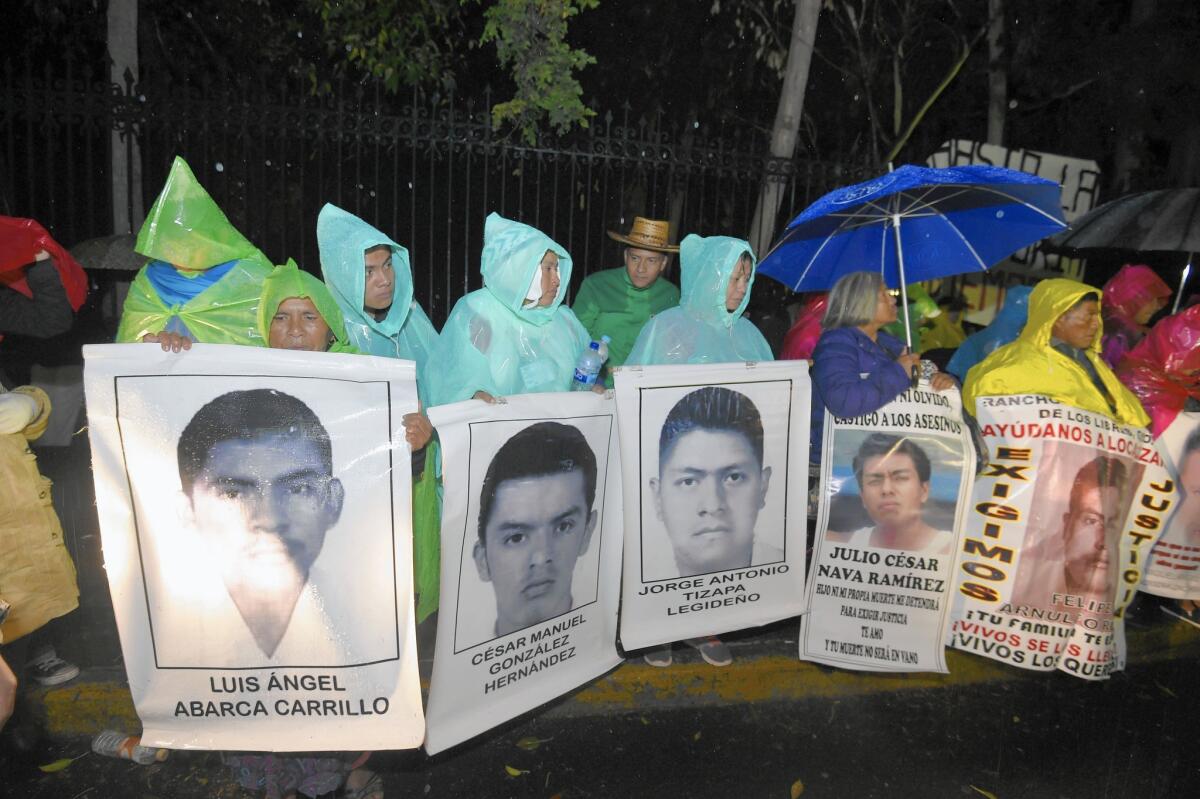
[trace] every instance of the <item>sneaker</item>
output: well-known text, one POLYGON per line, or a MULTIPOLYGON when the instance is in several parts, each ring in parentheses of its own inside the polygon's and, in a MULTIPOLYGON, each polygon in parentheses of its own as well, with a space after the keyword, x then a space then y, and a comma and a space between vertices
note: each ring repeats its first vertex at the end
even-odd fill
POLYGON ((1164 613, 1182 620, 1196 627, 1200 627, 1200 606, 1193 606, 1192 611, 1187 611, 1178 603, 1161 604, 1160 608, 1164 613))
POLYGON ((689 639, 684 642, 700 653, 704 661, 713 666, 722 667, 730 665, 733 661, 732 655, 727 645, 715 636, 689 639))
POLYGON ((645 662, 649 665, 660 668, 670 667, 673 661, 672 648, 670 644, 666 646, 647 650, 643 656, 645 662))
POLYGON ((79 667, 62 659, 52 649, 35 660, 26 664, 27 672, 35 681, 44 686, 53 686, 68 682, 78 676, 80 672, 79 667))

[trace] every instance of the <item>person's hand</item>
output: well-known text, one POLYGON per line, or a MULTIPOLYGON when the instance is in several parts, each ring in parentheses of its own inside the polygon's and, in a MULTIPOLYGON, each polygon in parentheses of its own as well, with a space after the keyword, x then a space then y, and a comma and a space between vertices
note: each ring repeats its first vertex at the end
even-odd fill
POLYGON ((607 390, 605 386, 598 382, 593 385, 591 390, 596 393, 603 395, 605 394, 607 390))
POLYGON ((957 381, 952 375, 942 372, 937 372, 931 377, 930 384, 932 389, 936 391, 943 391, 957 387, 957 381))
POLYGON ((404 414, 402 421, 405 428, 405 436, 411 450, 415 452, 425 447, 431 439, 433 434, 433 426, 423 412, 404 414))
POLYGON ((27 394, 18 392, 0 393, 0 434, 11 434, 20 432, 36 419, 39 409, 38 400, 27 394))
POLYGON ((902 353, 897 357, 896 361, 905 371, 905 373, 911 375, 918 362, 920 361, 920 355, 912 352, 906 347, 902 353))
POLYGON ((14 711, 18 682, 15 675, 2 656, 0 656, 0 730, 2 730, 14 711))
POLYGON ((35 261, 49 260, 51 257, 50 253, 44 249, 39 249, 35 254, 35 261))
POLYGON ((157 334, 147 334, 142 337, 142 341, 146 343, 159 343, 164 352, 173 352, 178 353, 184 350, 190 350, 192 343, 190 339, 177 333, 164 331, 157 334))
POLYGON ((472 399, 480 400, 490 404, 496 404, 497 400, 494 396, 487 392, 481 390, 475 392, 472 399))

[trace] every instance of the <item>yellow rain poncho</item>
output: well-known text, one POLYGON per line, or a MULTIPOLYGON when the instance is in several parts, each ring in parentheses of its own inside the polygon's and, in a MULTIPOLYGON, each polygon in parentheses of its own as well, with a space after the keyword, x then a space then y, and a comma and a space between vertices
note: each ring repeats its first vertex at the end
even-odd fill
POLYGON ((983 396, 1033 394, 1045 396, 1065 404, 1113 418, 1122 423, 1140 427, 1148 425, 1150 420, 1136 397, 1126 389, 1100 357, 1103 329, 1099 328, 1086 354, 1116 406, 1111 408, 1103 395, 1093 383, 1085 368, 1051 347, 1050 340, 1053 326, 1058 319, 1086 294, 1100 295, 1099 290, 1073 280, 1056 278, 1042 281, 1034 289, 1029 298, 1028 320, 1016 340, 999 348, 968 372, 963 391, 964 410, 976 414, 976 398, 983 396))
POLYGON ((269 341, 269 333, 272 320, 281 303, 290 298, 307 298, 311 301, 336 338, 326 351, 340 353, 359 354, 359 350, 349 343, 341 310, 326 285, 316 277, 298 268, 294 260, 289 259, 286 265, 277 266, 264 281, 258 312, 258 329, 265 347, 269 341))
POLYGON ((165 330, 183 333, 199 343, 262 345, 257 323, 257 309, 263 281, 272 268, 268 259, 232 226, 183 160, 176 156, 166 183, 138 234, 135 251, 151 260, 134 279, 124 306, 116 341, 124 342, 140 341, 144 334, 156 334, 165 330), (155 275, 164 274, 175 284, 185 289, 175 295, 155 283, 155 275), (187 281, 212 283, 193 296, 186 289, 187 281), (224 273, 214 282, 204 273, 218 266, 224 273))

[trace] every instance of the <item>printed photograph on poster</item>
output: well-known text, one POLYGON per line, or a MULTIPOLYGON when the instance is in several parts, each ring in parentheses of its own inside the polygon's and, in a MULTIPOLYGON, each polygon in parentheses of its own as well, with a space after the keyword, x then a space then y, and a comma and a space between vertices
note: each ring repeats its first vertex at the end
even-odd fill
POLYGON ((790 381, 765 381, 724 386, 640 388, 640 434, 641 582, 647 583, 785 562, 786 493, 791 393, 790 381))
MULTIPOLYGON (((1180 500, 1158 544, 1191 550, 1188 554, 1193 556, 1200 552, 1200 419, 1191 414, 1180 414, 1176 421, 1163 434, 1163 442, 1175 467, 1176 485, 1180 500)), ((1191 561, 1193 571, 1196 567, 1196 561, 1191 561)))
POLYGON ((1044 442, 1030 506, 1031 510, 1010 600, 1011 610, 1025 616, 1031 608, 1051 614, 1062 613, 1061 620, 1071 624, 1080 616, 1111 617, 1118 576, 1118 540, 1135 491, 1141 480, 1143 467, 1130 459, 1101 454, 1094 447, 1053 440, 1044 442))
POLYGON ((954 521, 963 470, 962 446, 960 440, 941 437, 845 429, 838 429, 832 450, 831 479, 832 496, 825 537, 828 542, 941 555, 952 554, 954 521))
POLYGON ((393 437, 387 385, 318 378, 165 375, 116 378, 117 422, 132 495, 138 550, 144 576, 155 665, 161 669, 338 668, 399 659, 400 643, 391 500, 391 452, 378 444, 393 437), (365 393, 377 403, 375 410, 363 410, 365 393))
POLYGON ((467 518, 463 541, 454 642, 455 653, 557 617, 597 601, 603 507, 608 475, 607 455, 613 431, 611 415, 555 421, 495 421, 471 423, 467 518))

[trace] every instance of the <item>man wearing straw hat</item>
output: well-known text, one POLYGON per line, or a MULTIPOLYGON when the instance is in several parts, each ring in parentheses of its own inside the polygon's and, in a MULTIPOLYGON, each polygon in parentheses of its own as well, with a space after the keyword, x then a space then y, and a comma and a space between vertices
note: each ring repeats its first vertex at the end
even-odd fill
POLYGON ((625 267, 605 270, 591 275, 585 279, 571 308, 595 341, 605 334, 611 338, 607 368, 619 366, 626 360, 642 328, 653 315, 679 305, 680 293, 678 287, 661 276, 670 267, 671 255, 679 252, 678 246, 669 243, 670 222, 636 217, 628 233, 608 232, 610 238, 625 245, 623 257, 625 267))

